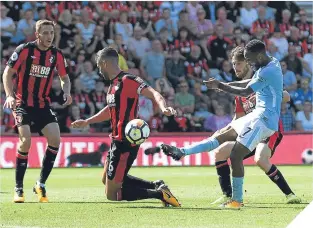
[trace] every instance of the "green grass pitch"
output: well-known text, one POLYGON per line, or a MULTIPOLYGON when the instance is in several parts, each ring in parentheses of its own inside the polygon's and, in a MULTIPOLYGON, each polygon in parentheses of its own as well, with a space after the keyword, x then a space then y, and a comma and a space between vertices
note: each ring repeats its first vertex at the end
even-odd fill
POLYGON ((133 202, 109 202, 104 195, 104 188, 101 182, 102 168, 86 168, 54 169, 47 183, 47 191, 50 203, 46 204, 40 204, 36 202, 37 198, 32 192, 32 187, 39 174, 40 169, 29 169, 26 174, 24 188, 27 203, 21 204, 13 204, 14 169, 0 170, 1 180, 1 187, 0 191, 1 207, 0 213, 1 219, 0 227, 85 227, 92 228, 96 227, 119 228, 181 228, 185 227, 218 228, 267 228, 286 227, 298 213, 303 210, 312 199, 312 167, 306 166, 283 166, 279 168, 285 176, 291 187, 302 199, 304 203, 297 205, 285 205, 285 197, 280 191, 264 174, 258 167, 246 167, 246 177, 244 185, 245 193, 244 201, 245 205, 241 211, 229 211, 221 210, 209 204, 221 195, 215 169, 215 167, 208 167, 132 168, 130 173, 141 178, 152 180, 162 179, 166 181, 174 194, 178 197, 182 204, 182 208, 162 208, 160 202, 156 200, 149 200, 133 202))

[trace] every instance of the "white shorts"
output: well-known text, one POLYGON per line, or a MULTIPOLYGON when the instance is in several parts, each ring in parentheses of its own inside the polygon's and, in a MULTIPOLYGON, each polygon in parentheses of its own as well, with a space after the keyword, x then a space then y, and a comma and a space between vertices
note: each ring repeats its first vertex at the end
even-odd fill
POLYGON ((236 141, 240 143, 250 150, 251 151, 253 151, 259 143, 269 137, 275 133, 276 132, 266 127, 264 123, 261 120, 260 116, 259 116, 252 112, 236 120, 231 123, 231 127, 235 130, 238 135, 236 141))

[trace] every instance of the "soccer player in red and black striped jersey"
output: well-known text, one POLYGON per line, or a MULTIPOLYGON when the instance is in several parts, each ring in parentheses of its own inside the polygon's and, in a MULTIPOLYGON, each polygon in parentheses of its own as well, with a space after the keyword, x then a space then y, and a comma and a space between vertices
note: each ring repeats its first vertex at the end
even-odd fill
POLYGON ((35 34, 37 39, 33 42, 26 43, 18 46, 10 58, 5 69, 3 76, 4 86, 6 94, 6 100, 4 106, 12 109, 19 136, 19 144, 16 159, 16 173, 15 177, 16 183, 14 198, 14 202, 24 202, 23 182, 28 160, 28 154, 31 144, 31 133, 30 126, 34 124, 35 128, 47 139, 48 144, 42 165, 40 176, 33 189, 38 196, 39 202, 49 202, 46 194, 45 183, 52 169, 58 152, 60 141, 60 131, 56 116, 50 108, 50 100, 49 95, 54 74, 54 70, 57 70, 61 80, 61 83, 64 93, 63 97, 65 102, 63 105, 70 105, 72 100, 70 93, 71 84, 67 72, 67 65, 61 51, 52 45, 54 38, 54 34, 55 26, 54 22, 46 20, 40 20, 36 22, 36 30, 35 34), (13 75, 17 73, 17 81, 16 90, 13 89, 13 75))
POLYGON ((159 107, 164 115, 170 116, 177 114, 173 108, 167 106, 165 100, 159 93, 149 86, 139 77, 122 72, 118 64, 118 54, 116 50, 111 47, 103 49, 97 53, 97 65, 105 80, 110 82, 110 86, 107 95, 107 106, 95 115, 85 120, 78 120, 72 123, 72 127, 84 127, 90 124, 111 120, 112 133, 110 136, 112 140, 111 146, 104 169, 103 182, 106 186, 106 195, 108 200, 117 201, 125 200, 130 201, 152 198, 158 199, 162 201, 164 205, 168 204, 179 208, 180 204, 170 191, 167 186, 162 183, 150 182, 129 175, 128 172, 137 156, 139 146, 130 144, 125 137, 125 128, 128 122, 138 117, 138 105, 139 95, 142 95, 154 101, 159 107))

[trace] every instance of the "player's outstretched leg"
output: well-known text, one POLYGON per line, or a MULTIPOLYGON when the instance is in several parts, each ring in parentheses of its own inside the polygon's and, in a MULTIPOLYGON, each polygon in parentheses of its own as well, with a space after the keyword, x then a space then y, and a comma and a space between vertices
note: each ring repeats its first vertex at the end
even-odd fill
POLYGON ((163 151, 166 155, 170 156, 175 160, 179 160, 183 157, 187 155, 195 154, 205 152, 209 152, 215 149, 220 145, 225 142, 229 141, 233 141, 237 138, 237 134, 233 128, 228 128, 230 129, 226 130, 220 134, 215 134, 212 136, 208 138, 189 146, 181 148, 179 148, 165 144, 162 144, 161 147, 163 151))
POLYGON ((31 133, 30 128, 27 124, 22 126, 18 127, 19 137, 19 141, 18 150, 16 156, 16 168, 15 177, 16 185, 14 191, 14 197, 13 202, 18 203, 22 203, 25 201, 23 187, 23 181, 25 173, 27 168, 28 160, 28 152, 30 148, 31 144, 31 133))
POLYGON ((270 159, 272 155, 272 151, 269 147, 267 143, 261 143, 256 147, 255 159, 254 159, 256 163, 265 173, 280 189, 285 195, 287 204, 296 204, 301 203, 301 199, 295 195, 293 191, 292 191, 284 177, 280 171, 276 166, 271 163, 270 159))
POLYGON ((48 202, 48 199, 45 184, 51 172, 59 149, 60 141, 60 132, 59 127, 57 123, 48 123, 42 130, 43 135, 46 137, 48 144, 42 164, 42 167, 39 179, 36 183, 33 188, 34 193, 38 195, 38 201, 44 203, 48 202))

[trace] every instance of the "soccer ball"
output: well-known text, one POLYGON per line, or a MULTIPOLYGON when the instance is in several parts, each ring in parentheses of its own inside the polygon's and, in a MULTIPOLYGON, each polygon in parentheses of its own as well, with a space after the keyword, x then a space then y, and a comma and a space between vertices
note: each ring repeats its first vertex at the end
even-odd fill
POLYGON ((138 119, 132 119, 126 126, 125 131, 125 135, 128 141, 133 144, 139 145, 143 143, 149 136, 150 132, 150 129, 148 125, 144 120, 138 119))
POLYGON ((313 154, 312 149, 307 149, 303 151, 302 156, 302 160, 303 164, 313 164, 313 154))

